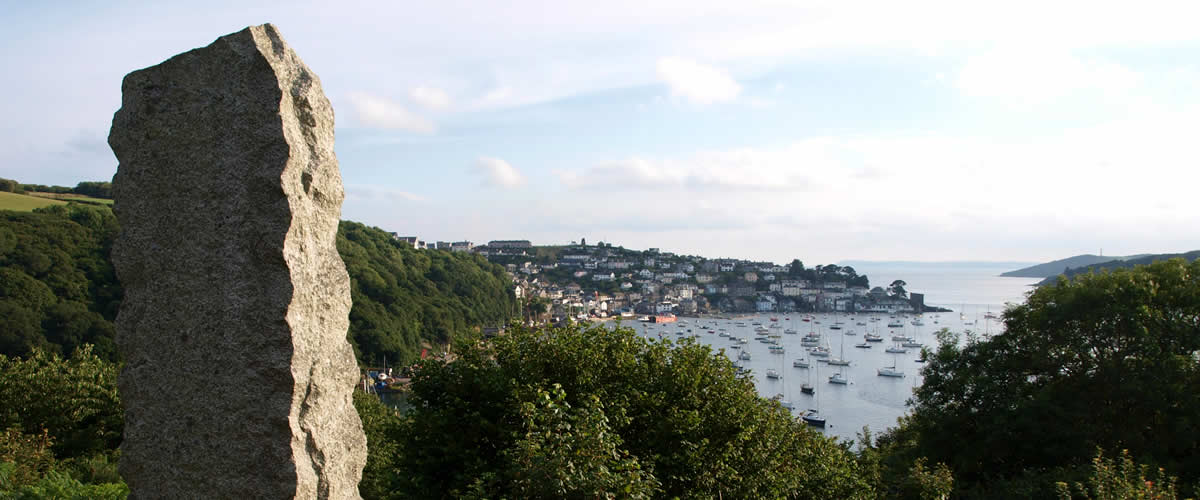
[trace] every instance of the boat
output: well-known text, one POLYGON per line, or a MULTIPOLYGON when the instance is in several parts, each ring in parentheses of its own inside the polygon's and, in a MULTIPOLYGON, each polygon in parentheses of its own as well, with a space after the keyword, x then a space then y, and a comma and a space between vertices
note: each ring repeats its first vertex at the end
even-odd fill
POLYGON ((853 347, 867 349, 872 347, 873 346, 869 343, 865 342, 861 343, 858 343, 853 347))
POLYGON ((809 350, 809 352, 812 357, 827 358, 830 356, 830 350, 826 347, 815 347, 809 350))
MULTIPOLYGON (((801 387, 802 394, 815 395, 815 390, 812 384, 813 374, 814 371, 819 371, 819 364, 815 369, 808 371, 808 378, 807 382, 803 383, 801 387)), ((807 361, 805 364, 807 365, 807 361)), ((819 406, 819 399, 818 404, 819 406)))
POLYGON ((903 322, 898 320, 889 320, 888 324, 887 322, 887 327, 892 328, 901 328, 905 326, 903 322))
POLYGON ((885 352, 889 353, 902 354, 907 353, 907 350, 902 347, 897 346, 893 346, 886 349, 885 352))
POLYGON ((842 337, 842 341, 838 358, 831 358, 826 362, 832 366, 849 366, 850 362, 844 358, 844 337, 842 337))
POLYGON ((864 335, 864 340, 868 342, 882 342, 883 338, 878 335, 868 333, 864 335))
POLYGON ((829 377, 829 383, 834 384, 840 385, 844 385, 848 384, 848 380, 846 379, 842 373, 837 373, 829 377))
POLYGON ((791 410, 795 407, 791 402, 785 399, 783 393, 779 393, 772 397, 771 399, 780 403, 781 407, 791 410))
POLYGON ((781 377, 780 373, 777 370, 773 369, 767 369, 766 372, 766 377, 769 379, 780 379, 781 377))
POLYGON ((801 416, 802 420, 807 424, 814 427, 824 428, 826 424, 826 418, 819 416, 816 410, 810 409, 801 416))
POLYGON ((798 358, 793 361, 793 367, 800 368, 805 368, 805 369, 809 368, 810 364, 806 359, 802 358, 798 358))
POLYGON ((747 351, 742 351, 738 356, 740 360, 751 360, 751 354, 747 351))
POLYGON ((902 348, 903 347, 914 347, 918 348, 923 346, 923 344, 915 341, 916 340, 910 340, 901 343, 902 348))
POLYGON ((904 335, 892 335, 892 340, 897 342, 901 342, 913 340, 912 338, 904 335))
POLYGON ((785 350, 783 346, 773 345, 772 345, 768 347, 770 353, 773 354, 784 354, 785 350))
POLYGON ((856 326, 866 326, 866 323, 861 321, 857 321, 859 322, 856 322, 856 326))
POLYGON ((805 339, 801 340, 801 345, 805 347, 815 347, 819 345, 819 340, 811 339, 805 339))
POLYGON ((904 373, 896 368, 895 358, 893 364, 893 366, 880 368, 877 371, 878 376, 891 377, 898 378, 902 378, 906 375, 904 373))
POLYGON ((784 333, 787 334, 794 335, 799 333, 795 330, 790 328, 784 330, 784 333))

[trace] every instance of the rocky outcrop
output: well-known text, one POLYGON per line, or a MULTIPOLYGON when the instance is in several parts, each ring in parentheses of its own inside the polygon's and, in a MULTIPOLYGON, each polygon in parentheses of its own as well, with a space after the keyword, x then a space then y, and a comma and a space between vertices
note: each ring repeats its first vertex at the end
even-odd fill
POLYGON ((120 163, 113 182, 116 213, 122 228, 113 250, 113 261, 126 293, 117 320, 117 343, 126 363, 119 383, 126 414, 120 469, 135 498, 355 498, 366 453, 365 439, 351 397, 358 373, 346 336, 350 299, 348 275, 334 245, 343 194, 334 148, 334 115, 317 77, 287 45, 273 25, 253 26, 124 77, 122 106, 114 116, 109 142, 120 163))

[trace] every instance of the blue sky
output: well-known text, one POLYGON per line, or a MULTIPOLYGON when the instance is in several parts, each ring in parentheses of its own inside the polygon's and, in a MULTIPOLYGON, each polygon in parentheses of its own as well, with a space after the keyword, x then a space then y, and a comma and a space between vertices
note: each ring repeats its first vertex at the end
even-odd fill
POLYGON ((123 75, 252 24, 272 22, 318 76, 337 113, 337 151, 347 194, 343 217, 430 240, 527 238, 539 244, 606 240, 633 248, 658 247, 684 253, 814 263, 847 259, 1039 261, 1104 250, 1107 255, 1200 249, 1200 164, 1195 131, 1200 110, 1200 5, 1190 2, 1007 2, 974 7, 964 2, 512 2, 311 2, 9 3, 0 7, 0 53, 7 118, 0 127, 0 176, 33 183, 66 184, 112 177, 118 164, 105 142, 123 75))

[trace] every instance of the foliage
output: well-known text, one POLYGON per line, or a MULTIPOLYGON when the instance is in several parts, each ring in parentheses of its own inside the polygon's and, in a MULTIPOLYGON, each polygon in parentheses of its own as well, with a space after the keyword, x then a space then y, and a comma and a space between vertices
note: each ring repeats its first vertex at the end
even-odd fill
POLYGON ((108 199, 112 199, 112 187, 111 182, 85 182, 78 183, 76 187, 72 190, 74 193, 96 198, 108 199))
POLYGON ((1200 478, 1200 431, 1195 416, 1200 413, 1200 366, 1195 355, 1200 348, 1200 263, 1171 260, 1129 270, 1080 277, 1034 291, 1024 303, 1005 312, 1006 332, 988 339, 968 338, 962 345, 947 337, 928 361, 923 385, 916 390, 912 415, 896 432, 907 445, 897 447, 909 458, 924 457, 949 465, 960 492, 974 491, 982 495, 1015 496, 996 487, 1008 481, 1042 498, 1053 494, 1053 483, 1076 466, 1083 465, 1096 448, 1127 449, 1140 461, 1161 466, 1184 479, 1189 484, 1200 478))
POLYGON ((1200 249, 1184 253, 1146 255, 1135 258, 1123 258, 1103 260, 1098 262, 1092 262, 1074 267, 1068 267, 1060 273, 1047 277, 1038 285, 1051 285, 1057 283, 1059 274, 1064 275, 1069 279, 1082 274, 1096 273, 1106 270, 1110 271, 1121 268, 1131 268, 1142 265, 1150 264, 1159 261, 1163 261, 1175 258, 1181 258, 1189 262, 1200 259, 1200 249))
POLYGON ((9 466, 0 473, 0 491, 34 484, 54 467, 55 459, 50 449, 51 440, 46 430, 36 435, 23 434, 19 428, 13 427, 0 432, 0 466, 9 466))
POLYGON ((869 493, 847 451, 793 419, 786 410, 757 396, 751 379, 737 376, 730 362, 707 347, 687 341, 679 345, 640 338, 631 329, 575 326, 541 330, 515 326, 499 338, 460 346, 456 361, 423 361, 414 372, 410 401, 415 406, 403 425, 400 495, 439 498, 467 495, 516 498, 525 496, 586 497, 604 490, 624 497, 646 493, 656 497, 703 498, 860 497, 869 493))
POLYGON ((354 404, 361 421, 367 440, 367 460, 359 486, 360 495, 367 500, 391 498, 398 481, 396 474, 397 464, 401 451, 399 447, 401 421, 394 411, 383 404, 377 396, 355 391, 353 397, 354 404))
POLYGON ((1135 464, 1127 449, 1123 450, 1116 460, 1104 457, 1101 450, 1093 460, 1092 472, 1086 485, 1076 482, 1073 489, 1064 482, 1057 483, 1056 487, 1060 498, 1067 500, 1074 498, 1104 500, 1124 500, 1128 499, 1147 500, 1174 500, 1177 496, 1174 478, 1168 477, 1160 467, 1152 472, 1149 466, 1135 464))
MULTIPOLYGON (((64 355, 87 343, 95 346, 93 353, 106 360, 116 361, 113 325, 123 293, 108 255, 119 228, 111 208, 71 204, 37 209, 30 213, 0 211, 0 355, 27 356, 37 348, 64 355)), ((479 257, 461 253, 419 251, 396 244, 386 232, 345 221, 339 230, 338 247, 351 278, 353 306, 349 336, 363 362, 386 358, 394 363, 415 359, 423 342, 443 343, 480 325, 504 323, 516 309, 509 281, 501 269, 479 257)))
POLYGON ((0 192, 6 192, 10 193, 19 192, 20 185, 17 181, 9 179, 4 178, 0 178, 0 192))
POLYGON ((337 245, 351 278, 352 307, 349 338, 361 363, 381 363, 385 357, 391 363, 408 363, 418 358, 423 343, 448 344, 458 336, 470 336, 478 326, 502 325, 518 310, 510 279, 501 268, 476 255, 459 252, 417 250, 401 244, 384 231, 344 220, 339 227, 337 245))
POLYGON ((129 495, 129 489, 124 483, 104 484, 85 484, 63 472, 57 471, 52 471, 35 483, 10 488, 5 486, 6 476, 11 469, 11 464, 0 463, 0 500, 39 500, 44 499, 67 500, 125 500, 129 495))
POLYGON ((89 346, 83 346, 69 360, 37 349, 24 360, 0 355, 0 429, 15 429, 28 436, 48 435, 53 444, 51 448, 58 459, 85 457, 114 450, 120 441, 124 420, 116 388, 117 366, 95 356, 89 346))
POLYGON ((108 360, 116 359, 112 325, 121 297, 121 291, 108 256, 117 228, 116 220, 109 208, 78 205, 44 207, 31 213, 0 212, 0 354, 27 355, 35 348, 47 349, 60 354, 67 354, 85 343, 96 345, 95 353, 108 360))
MULTIPOLYGON (((612 430, 598 398, 593 395, 583 408, 572 408, 560 386, 556 386, 549 392, 538 388, 531 401, 523 402, 520 412, 522 433, 512 448, 502 452, 503 461, 512 467, 502 475, 511 481, 512 492, 516 498, 650 498, 659 483, 649 471, 643 471, 636 459, 620 448, 622 441, 612 430)), ((488 498, 489 490, 482 479, 471 486, 481 498, 488 498)))
POLYGON ((890 284, 887 289, 890 295, 897 297, 904 298, 908 298, 908 293, 906 289, 907 283, 903 280, 896 279, 890 284))

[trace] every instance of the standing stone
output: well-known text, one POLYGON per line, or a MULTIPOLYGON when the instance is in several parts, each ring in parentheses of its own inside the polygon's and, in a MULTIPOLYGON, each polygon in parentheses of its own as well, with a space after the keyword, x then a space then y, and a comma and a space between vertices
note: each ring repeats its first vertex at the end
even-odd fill
POLYGON ((117 322, 117 343, 126 363, 118 383, 126 414, 120 471, 137 498, 356 498, 366 455, 365 438, 351 396, 359 374, 346 337, 350 305, 349 278, 334 244, 344 194, 334 152, 334 114, 317 77, 285 43, 275 26, 253 26, 124 77, 122 106, 114 116, 109 142, 120 163, 113 181, 115 211, 122 228, 113 249, 113 261, 125 292, 117 322))

